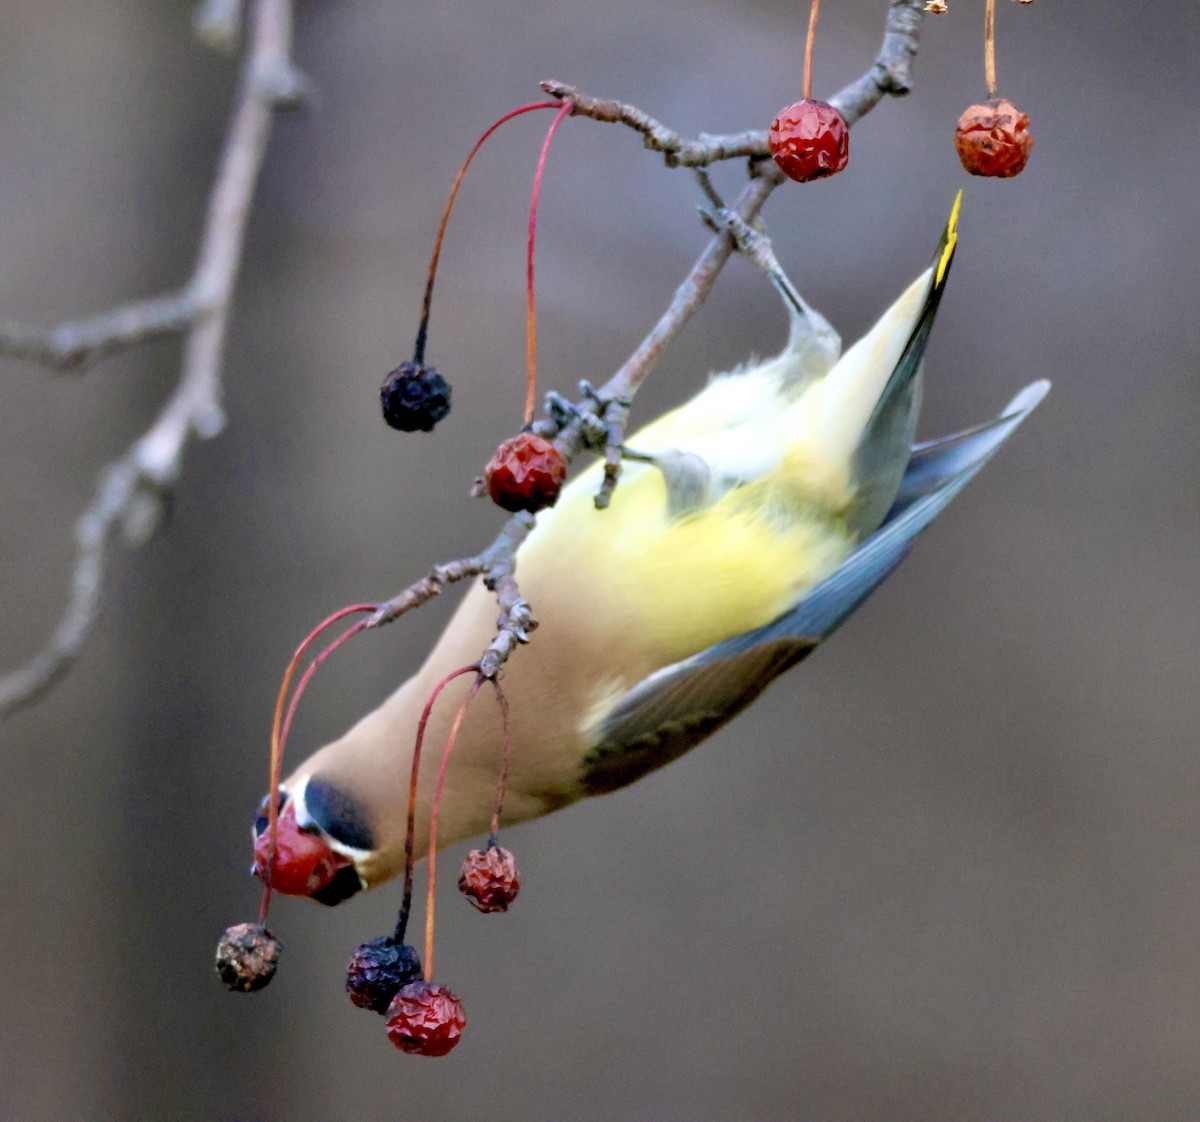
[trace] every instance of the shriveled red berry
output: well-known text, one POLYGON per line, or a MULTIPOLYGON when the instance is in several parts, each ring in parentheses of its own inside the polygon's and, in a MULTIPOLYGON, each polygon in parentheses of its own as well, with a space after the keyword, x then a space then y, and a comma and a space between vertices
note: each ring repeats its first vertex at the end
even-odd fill
POLYGON ((960 117, 955 132, 955 146, 964 169, 974 175, 1005 178, 1017 175, 1024 169, 1033 146, 1033 137, 1029 130, 1029 117, 1006 99, 996 98, 986 102, 969 106, 960 117))
POLYGON ((380 391, 383 416, 389 426, 404 432, 423 431, 428 432, 450 412, 451 387, 435 368, 414 362, 403 362, 386 377, 380 391))
POLYGON ((533 433, 523 432, 501 444, 485 469, 485 480, 489 494, 495 503, 505 510, 513 512, 524 511, 535 512, 555 503, 568 471, 564 458, 554 445, 533 433))
POLYGON ((405 986, 396 995, 387 1011, 387 1031, 389 1038, 395 1046, 406 1053, 427 1056, 444 1056, 457 1045, 466 1023, 465 1012, 459 999, 445 986, 419 981, 405 986))
POLYGON ((770 151, 776 163, 788 177, 799 182, 806 182, 838 173, 848 164, 849 129, 840 113, 828 103, 806 98, 789 106, 779 112, 769 129, 768 140, 770 151))
POLYGON ((392 1001, 401 988, 420 978, 421 965, 415 948, 384 935, 358 947, 347 966, 346 989, 353 1004, 385 1015, 392 1001))
POLYGON ((472 850, 464 861, 459 876, 458 887, 472 905, 480 911, 486 913, 506 911, 520 891, 520 880, 514 856, 511 852, 500 846, 493 845, 484 850, 472 850))
POLYGON ((339 870, 352 863, 348 858, 335 852, 320 835, 303 830, 296 823, 294 807, 289 803, 279 816, 275 860, 268 876, 270 832, 264 827, 254 840, 254 873, 274 890, 284 894, 309 896, 327 886, 339 870))
POLYGON ((262 989, 272 980, 277 968, 281 947, 278 941, 265 926, 255 923, 243 923, 226 928, 217 944, 215 966, 222 983, 233 992, 252 992, 262 989))

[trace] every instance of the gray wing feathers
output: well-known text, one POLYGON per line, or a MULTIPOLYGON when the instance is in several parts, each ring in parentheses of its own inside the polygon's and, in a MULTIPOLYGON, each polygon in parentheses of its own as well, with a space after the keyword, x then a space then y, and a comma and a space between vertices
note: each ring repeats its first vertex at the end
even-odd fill
POLYGON ((597 743, 585 761, 582 781, 590 794, 612 790, 678 757, 749 705, 775 677, 802 659, 843 622, 902 560, 916 537, 968 483, 1048 392, 1049 382, 1041 381, 1028 386, 1012 401, 1001 418, 989 424, 917 448, 888 521, 797 606, 765 626, 724 641, 653 674, 626 693, 603 723, 597 743))

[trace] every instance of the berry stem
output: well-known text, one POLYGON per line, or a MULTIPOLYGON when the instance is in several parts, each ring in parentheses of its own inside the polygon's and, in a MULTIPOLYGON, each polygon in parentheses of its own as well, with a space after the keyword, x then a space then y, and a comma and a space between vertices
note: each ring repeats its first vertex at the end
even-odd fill
POLYGON ((531 111, 546 108, 558 108, 564 102, 557 100, 527 104, 511 111, 501 117, 486 130, 473 147, 457 173, 442 214, 429 267, 420 320, 414 350, 414 362, 423 365, 434 284, 443 241, 450 215, 463 178, 474 157, 487 139, 503 124, 515 117, 531 111))
POLYGON ((457 712, 450 729, 438 773, 431 810, 428 860, 429 864, 426 915, 424 979, 427 983, 432 981, 433 968, 435 917, 435 903, 437 851, 436 844, 439 813, 447 766, 463 720, 470 704, 485 679, 477 676, 457 712))
POLYGON ((820 3, 820 0, 812 0, 808 25, 805 50, 803 86, 803 100, 811 100, 811 81, 813 50, 820 3))
POLYGON ((997 95, 997 88, 995 54, 995 0, 987 0, 985 11, 984 45, 985 49, 985 69, 989 98, 994 99, 997 95))
MULTIPOLYGON (((306 652, 323 632, 335 623, 352 614, 376 611, 377 604, 356 604, 342 608, 324 620, 306 636, 293 655, 285 671, 277 698, 271 731, 268 807, 268 847, 267 874, 259 910, 259 923, 265 923, 271 898, 270 874, 274 867, 277 845, 279 809, 277 793, 281 780, 284 739, 283 729, 284 717, 284 705, 292 678, 299 663, 306 652)), ((351 636, 347 632, 331 649, 320 656, 318 663, 351 636)), ((314 665, 304 677, 305 684, 311 675, 314 665)), ((293 707, 288 717, 289 724, 293 707)))
POLYGON ((300 700, 317 668, 331 655, 350 639, 368 627, 368 621, 362 620, 351 626, 314 658, 300 679, 293 693, 285 715, 280 736, 280 752, 281 760, 285 752, 292 722, 300 700))
POLYGON ((570 103, 562 103, 560 110, 549 128, 541 150, 532 188, 529 221, 527 257, 527 388, 525 408, 525 425, 529 424, 533 418, 536 401, 536 322, 534 284, 534 257, 537 213, 542 177, 550 146, 555 133, 562 121, 571 113, 573 108, 570 103))
POLYGON ((480 666, 476 663, 452 671, 437 683, 429 695, 419 721, 414 746, 409 792, 405 849, 405 869, 402 902, 396 924, 394 938, 396 942, 403 944, 411 911, 413 886, 415 819, 419 767, 425 731, 435 703, 443 690, 452 680, 469 672, 478 672, 480 666))
POLYGON ((502 748, 501 765, 497 785, 494 811, 491 824, 488 848, 496 847, 511 757, 511 736, 509 722, 509 707, 508 700, 497 678, 491 680, 500 709, 502 721, 502 748))

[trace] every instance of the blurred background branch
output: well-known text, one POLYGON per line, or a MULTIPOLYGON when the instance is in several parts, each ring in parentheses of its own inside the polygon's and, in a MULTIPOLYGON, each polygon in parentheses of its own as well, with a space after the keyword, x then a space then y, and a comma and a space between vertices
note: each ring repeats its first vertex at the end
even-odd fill
MULTIPOLYGON (((76 525, 77 559, 65 612, 46 645, 29 663, 0 680, 0 717, 37 699, 70 668, 95 624, 102 596, 107 552, 117 531, 131 549, 146 543, 159 526, 191 439, 209 439, 222 431, 221 370, 233 291, 241 256, 246 223, 269 138, 273 111, 297 106, 305 84, 291 62, 292 0, 256 0, 249 11, 253 29, 242 72, 240 90, 211 197, 195 271, 182 292, 136 302, 44 332, 21 325, 0 324, 0 354, 41 363, 59 371, 80 371, 101 358, 175 332, 186 332, 181 377, 154 424, 103 472, 97 494, 76 525)), ((589 444, 606 456, 605 476, 595 504, 606 508, 619 479, 622 445, 632 400, 665 349, 707 297, 734 247, 724 233, 714 236, 647 337, 599 392, 589 391, 575 406, 540 423, 570 461, 589 444)), ((641 134, 647 148, 664 153, 669 166, 703 167, 720 160, 750 156, 750 180, 734 206, 743 221, 754 222, 773 189, 785 179, 768 157, 765 130, 688 141, 634 105, 586 95, 571 86, 548 80, 542 88, 572 105, 575 114, 626 125, 641 134)), ((851 125, 885 96, 908 93, 921 22, 921 0, 889 0, 882 48, 868 72, 831 99, 851 125)), ((500 597, 501 623, 484 660, 494 675, 535 623, 515 581, 515 550, 530 526, 515 518, 483 555, 491 560, 483 573, 500 597)), ((205 0, 194 13, 193 26, 201 41, 220 50, 236 50, 245 13, 239 0, 205 0)), ((415 601, 410 588, 389 603, 415 601)), ((470 571, 470 560, 450 563, 449 568, 470 571)), ((380 611, 374 622, 384 622, 399 613, 380 611)))
MULTIPOLYGON (((0 680, 0 717, 38 698, 71 667, 95 623, 102 594, 107 552, 118 531, 129 548, 143 546, 160 524, 190 441, 211 439, 224 428, 221 373, 234 288, 241 260, 246 225, 271 131, 273 112, 297 107, 304 83, 291 62, 292 0, 254 0, 249 16, 253 26, 242 70, 239 91, 211 193, 194 272, 182 292, 143 300, 44 332, 20 325, 0 324, 0 355, 38 362, 60 371, 79 371, 103 357, 172 333, 186 332, 180 380, 150 428, 102 472, 97 493, 75 526, 77 558, 65 611, 47 643, 27 664, 0 680)), ((203 42, 226 49, 235 48, 243 12, 240 2, 208 0, 196 12, 195 27, 203 42)))

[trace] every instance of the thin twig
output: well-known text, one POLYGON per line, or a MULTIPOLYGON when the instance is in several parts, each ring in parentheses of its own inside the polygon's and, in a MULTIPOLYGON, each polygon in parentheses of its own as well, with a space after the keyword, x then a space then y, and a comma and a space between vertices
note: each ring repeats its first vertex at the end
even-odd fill
POLYGON ((702 135, 694 140, 689 140, 637 107, 618 100, 587 95, 567 83, 547 79, 539 84, 546 93, 570 103, 573 114, 584 116, 600 122, 624 124, 642 134, 645 148, 662 153, 670 167, 703 167, 719 161, 740 158, 762 158, 769 155, 766 130, 754 130, 728 135, 702 135))
POLYGON ((19 360, 34 362, 64 373, 80 373, 101 359, 153 340, 184 331, 209 309, 200 302, 190 286, 182 291, 132 302, 92 317, 66 322, 49 331, 8 321, 0 324, 0 355, 19 360))
MULTIPOLYGON (((151 427, 118 459, 105 469, 95 498, 78 521, 75 532, 78 554, 68 602, 62 619, 44 648, 25 666, 0 681, 0 716, 35 700, 54 684, 76 659, 97 618, 108 546, 118 529, 132 548, 144 543, 157 526, 191 440, 213 438, 222 430, 221 375, 232 295, 241 259, 246 223, 270 134, 273 110, 292 107, 304 84, 291 62, 292 0, 256 0, 252 9, 253 32, 241 75, 239 93, 210 198, 194 274, 182 293, 139 302, 99 317, 64 325, 40 339, 26 328, 0 330, 0 353, 36 359, 61 368, 75 368, 98 357, 183 328, 187 330, 180 380, 151 427)), ((236 16, 238 5, 225 5, 236 16)))

